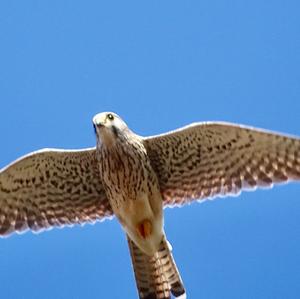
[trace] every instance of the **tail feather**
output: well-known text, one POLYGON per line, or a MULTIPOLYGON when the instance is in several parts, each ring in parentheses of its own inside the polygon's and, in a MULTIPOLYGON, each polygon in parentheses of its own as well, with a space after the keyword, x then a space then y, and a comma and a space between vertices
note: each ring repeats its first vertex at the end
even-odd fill
POLYGON ((176 298, 180 297, 182 299, 186 298, 185 291, 181 278, 171 253, 171 249, 164 236, 161 242, 158 250, 153 256, 149 256, 143 253, 127 235, 127 237, 135 275, 135 277, 140 299, 171 299, 171 294, 176 298))

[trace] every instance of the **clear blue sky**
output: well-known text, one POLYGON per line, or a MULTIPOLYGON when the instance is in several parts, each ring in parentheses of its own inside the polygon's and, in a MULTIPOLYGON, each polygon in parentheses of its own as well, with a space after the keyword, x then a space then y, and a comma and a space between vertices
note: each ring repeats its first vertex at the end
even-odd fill
MULTIPOLYGON (((91 119, 98 112, 110 110, 119 113, 134 131, 142 135, 150 135, 167 131, 195 121, 220 120, 235 122, 300 135, 300 2, 295 0, 247 1, 105 1, 29 1, 2 1, 0 5, 0 127, 0 168, 23 154, 43 147, 80 148, 95 146, 95 140, 91 119)), ((244 193, 238 198, 219 199, 178 209, 165 209, 166 231, 188 292, 188 298, 300 298, 300 184, 293 183, 264 191, 244 193)), ((7 299, 34 299, 137 298, 126 241, 117 220, 113 220, 91 226, 57 229, 37 235, 27 233, 0 240, 0 297, 7 299)))

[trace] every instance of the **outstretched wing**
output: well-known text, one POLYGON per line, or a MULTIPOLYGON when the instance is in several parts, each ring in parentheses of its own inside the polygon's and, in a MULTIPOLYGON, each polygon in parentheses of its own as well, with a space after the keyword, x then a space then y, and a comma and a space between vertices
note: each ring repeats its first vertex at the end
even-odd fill
POLYGON ((165 205, 181 205, 196 199, 201 199, 237 194, 243 189, 253 189, 257 187, 267 187, 273 184, 287 181, 300 179, 300 139, 248 127, 225 123, 215 123, 197 123, 166 134, 145 138, 144 143, 153 167, 157 174, 165 205))
POLYGON ((48 229, 54 226, 60 227, 65 225, 82 224, 86 222, 95 222, 113 214, 111 207, 106 197, 99 177, 97 164, 96 160, 95 149, 77 150, 72 151, 51 149, 44 149, 30 154, 23 157, 14 162, 0 171, 0 236, 8 235, 13 232, 22 232, 28 229, 35 231, 39 231, 44 229, 48 229))

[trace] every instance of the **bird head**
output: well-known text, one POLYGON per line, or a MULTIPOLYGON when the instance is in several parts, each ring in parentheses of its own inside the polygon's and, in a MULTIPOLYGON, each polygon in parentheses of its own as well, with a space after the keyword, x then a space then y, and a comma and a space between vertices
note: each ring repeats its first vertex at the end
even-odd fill
POLYGON ((93 117, 93 123, 95 131, 97 137, 102 143, 106 145, 110 145, 115 144, 116 141, 121 138, 125 136, 129 131, 128 127, 124 121, 116 114, 112 112, 104 112, 98 114, 93 117))

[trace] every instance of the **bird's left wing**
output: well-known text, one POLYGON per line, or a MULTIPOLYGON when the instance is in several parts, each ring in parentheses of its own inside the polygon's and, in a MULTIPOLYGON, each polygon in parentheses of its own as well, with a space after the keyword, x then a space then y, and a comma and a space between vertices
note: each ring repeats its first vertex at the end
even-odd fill
POLYGON ((253 189, 257 187, 269 187, 276 183, 300 179, 300 139, 271 132, 228 123, 213 122, 209 123, 197 123, 169 133, 146 138, 143 141, 153 168, 157 174, 165 205, 181 205, 197 199, 201 200, 207 198, 237 194, 243 189, 253 189))
POLYGON ((0 236, 5 236, 14 232, 22 232, 28 229, 38 231, 50 228, 54 226, 60 227, 66 225, 70 226, 77 223, 82 224, 88 222, 94 222, 114 214, 106 197, 99 175, 96 158, 95 148, 82 150, 66 150, 46 149, 34 152, 19 159, 6 167, 0 171, 0 236))

